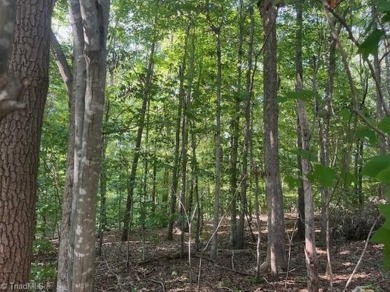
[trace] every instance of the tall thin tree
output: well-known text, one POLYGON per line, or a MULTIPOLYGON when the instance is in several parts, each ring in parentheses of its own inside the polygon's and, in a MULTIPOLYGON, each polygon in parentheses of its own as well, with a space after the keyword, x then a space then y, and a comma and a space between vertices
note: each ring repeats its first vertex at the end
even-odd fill
POLYGON ((272 0, 258 1, 259 8, 262 16, 264 33, 263 74, 263 78, 264 98, 263 102, 264 146, 264 170, 266 191, 268 214, 268 244, 266 261, 262 265, 262 271, 270 268, 272 276, 277 276, 280 271, 286 268, 285 240, 284 207, 281 183, 279 159, 278 109, 277 96, 278 87, 277 64, 277 50, 276 27, 277 9, 272 0))
MULTIPOLYGON (((313 187, 311 182, 308 177, 311 171, 311 167, 309 159, 305 157, 301 157, 299 166, 301 176, 303 196, 304 196, 304 210, 305 214, 304 218, 305 228, 305 245, 304 249, 308 279, 308 291, 319 291, 319 284, 316 249, 315 242, 314 209, 313 187)), ((296 52, 295 56, 296 76, 295 88, 297 92, 302 92, 304 88, 303 83, 302 45, 303 31, 303 1, 299 1, 296 5, 297 14, 296 19, 297 30, 296 33, 296 52)), ((309 127, 305 104, 302 99, 298 99, 296 103, 298 120, 298 136, 299 144, 305 152, 310 152, 310 148, 311 132, 309 127)))

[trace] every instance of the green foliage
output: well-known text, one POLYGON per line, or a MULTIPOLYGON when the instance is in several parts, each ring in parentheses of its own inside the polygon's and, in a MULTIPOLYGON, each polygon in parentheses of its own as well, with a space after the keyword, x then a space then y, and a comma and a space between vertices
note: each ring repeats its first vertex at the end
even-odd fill
POLYGON ((383 30, 375 29, 374 29, 359 46, 358 53, 360 53, 364 59, 367 59, 370 54, 374 55, 378 53, 379 43, 385 34, 383 30))
POLYGON ((377 9, 382 12, 390 12, 390 2, 387 0, 378 0, 374 1, 377 6, 377 9))
POLYGON ((356 130, 356 137, 362 139, 367 139, 371 145, 375 145, 377 142, 378 141, 376 133, 371 129, 367 127, 362 127, 356 130))
POLYGON ((35 260, 32 264, 32 266, 30 278, 33 282, 41 284, 45 284, 49 282, 54 282, 56 278, 56 261, 48 260, 50 256, 55 257, 56 253, 55 247, 52 242, 44 238, 34 240, 33 245, 33 252, 35 260))
POLYGON ((31 272, 31 273, 30 277, 33 282, 38 283, 41 285, 44 283, 52 283, 55 281, 57 272, 56 270, 56 266, 52 263, 43 264, 41 263, 32 263, 31 272))
POLYGON ((390 155, 386 155, 382 156, 379 156, 373 157, 366 162, 364 166, 363 173, 366 176, 380 180, 378 176, 380 173, 390 167, 390 155))
POLYGON ((291 153, 295 154, 303 159, 305 159, 309 161, 314 162, 318 161, 318 160, 317 156, 313 153, 309 151, 302 149, 294 149, 296 150, 291 150, 291 153))
POLYGON ((309 177, 312 181, 317 182, 319 186, 324 187, 329 187, 333 186, 335 181, 337 177, 336 171, 333 168, 324 166, 320 164, 314 164, 313 169, 309 176, 309 177))
POLYGON ((385 117, 385 118, 381 120, 378 126, 380 130, 381 129, 384 133, 390 134, 390 117, 385 117))
POLYGON ((294 91, 286 92, 285 94, 278 97, 278 101, 281 102, 285 102, 291 100, 298 100, 298 99, 306 101, 311 101, 316 99, 317 97, 318 99, 318 93, 311 90, 303 90, 299 91, 294 91))
MULTIPOLYGON (((377 156, 372 158, 365 164, 364 173, 366 175, 373 178, 382 183, 387 183, 385 184, 390 185, 390 155, 385 155, 381 156, 377 156)), ((379 207, 381 214, 384 216, 385 220, 384 224, 375 232, 371 241, 384 244, 384 267, 390 270, 390 204, 385 205, 379 207)))

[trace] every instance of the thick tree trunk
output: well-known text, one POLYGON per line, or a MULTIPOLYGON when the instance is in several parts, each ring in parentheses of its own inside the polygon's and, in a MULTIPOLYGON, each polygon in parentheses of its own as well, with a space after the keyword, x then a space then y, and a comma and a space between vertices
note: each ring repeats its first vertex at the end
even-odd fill
POLYGON ((12 44, 15 25, 16 9, 17 4, 16 1, 1 1, 0 4, 0 76, 0 120, 8 114, 18 109, 24 108, 24 104, 20 100, 21 96, 20 95, 22 88, 20 81, 17 77, 12 77, 7 76, 8 59, 12 49, 12 44))
POLYGON ((266 262, 262 264, 262 270, 270 268, 272 276, 277 276, 280 271, 286 269, 285 238, 284 209, 279 162, 278 112, 277 93, 278 88, 277 65, 277 50, 276 27, 277 9, 273 5, 273 0, 259 1, 263 21, 264 37, 264 58, 263 81, 264 91, 263 112, 264 134, 264 152, 265 174, 266 191, 268 214, 268 240, 267 257, 266 262))
POLYGON ((34 228, 39 154, 42 120, 49 82, 48 70, 49 66, 50 31, 53 0, 18 0, 16 4, 16 22, 12 53, 10 55, 8 71, 10 77, 16 76, 24 81, 25 86, 20 100, 26 104, 26 109, 11 113, 0 121, 0 235, 0 282, 5 291, 12 291, 19 288, 11 284, 28 284, 30 267, 32 259, 32 243, 34 228))

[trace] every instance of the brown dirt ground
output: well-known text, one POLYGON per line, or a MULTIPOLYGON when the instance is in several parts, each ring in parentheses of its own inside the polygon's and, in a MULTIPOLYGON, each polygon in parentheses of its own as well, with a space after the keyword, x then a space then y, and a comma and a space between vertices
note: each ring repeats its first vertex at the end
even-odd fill
MULTIPOLYGON (((221 226, 219 234, 219 252, 217 264, 208 260, 207 251, 180 259, 177 254, 180 249, 180 235, 176 233, 173 241, 166 241, 166 229, 146 230, 144 244, 139 231, 132 232, 128 243, 121 242, 119 233, 112 232, 106 233, 102 256, 96 258, 95 291, 224 291, 306 291, 306 270, 303 253, 304 241, 288 240, 293 233, 294 222, 293 217, 289 215, 286 225, 288 229, 287 236, 289 260, 289 268, 288 273, 282 274, 278 280, 272 282, 268 274, 263 274, 261 280, 258 284, 255 279, 256 251, 256 246, 248 227, 245 250, 232 252, 229 248, 229 223, 226 219, 221 226), (128 254, 130 266, 126 267, 127 254, 128 254)), ((366 286, 365 290, 357 291, 390 291, 390 274, 382 269, 383 246, 369 243, 363 258, 346 291, 351 291, 358 286, 366 286)), ((345 286, 357 263, 364 249, 365 241, 355 241, 353 242, 339 242, 332 246, 333 291, 344 291, 345 286)), ((324 248, 318 248, 320 284, 322 291, 330 291, 330 282, 326 274, 326 253, 324 248)), ((261 258, 265 259, 266 247, 266 233, 261 235, 261 258)), ((210 236, 211 225, 205 225, 202 238, 205 244, 210 236)), ((265 227, 266 218, 262 218, 262 223, 265 227)), ((185 239, 188 245, 188 233, 185 239)))

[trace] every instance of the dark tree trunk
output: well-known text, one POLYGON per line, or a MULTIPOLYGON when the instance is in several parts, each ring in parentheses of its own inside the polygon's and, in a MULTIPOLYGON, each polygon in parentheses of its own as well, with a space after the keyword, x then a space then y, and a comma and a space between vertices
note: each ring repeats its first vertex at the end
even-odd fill
POLYGON ((10 54, 8 73, 13 79, 15 75, 24 81, 25 86, 20 100, 25 103, 26 109, 9 114, 0 121, 0 230, 1 237, 0 244, 0 284, 7 285, 3 291, 14 291, 12 284, 24 284, 29 282, 30 265, 32 260, 32 242, 34 229, 38 166, 42 121, 49 82, 49 58, 51 17, 53 1, 49 0, 18 0, 16 4, 16 22, 12 53, 10 54))

